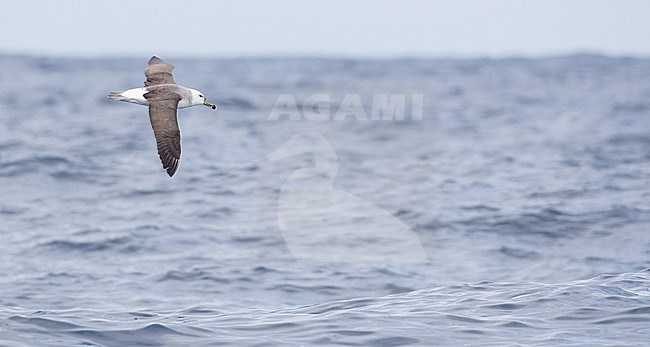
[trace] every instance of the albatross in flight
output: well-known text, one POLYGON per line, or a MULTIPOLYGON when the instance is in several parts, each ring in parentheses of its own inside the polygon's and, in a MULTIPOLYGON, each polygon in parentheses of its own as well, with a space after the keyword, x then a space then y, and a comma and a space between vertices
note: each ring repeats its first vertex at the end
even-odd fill
POLYGON ((181 152, 181 141, 180 132, 177 120, 177 109, 200 105, 204 105, 216 110, 217 106, 209 102, 200 91, 175 84, 172 73, 174 67, 154 55, 149 61, 144 73, 147 79, 144 83, 145 87, 129 89, 125 91, 112 91, 107 95, 110 99, 148 106, 150 119, 156 140, 158 153, 164 168, 170 177, 174 175, 178 168, 181 152))

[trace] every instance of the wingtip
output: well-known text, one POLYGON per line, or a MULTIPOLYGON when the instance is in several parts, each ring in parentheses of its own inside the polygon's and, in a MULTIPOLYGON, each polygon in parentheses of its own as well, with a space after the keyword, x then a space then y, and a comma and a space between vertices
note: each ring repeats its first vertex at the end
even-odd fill
POLYGON ((179 166, 179 160, 173 160, 171 164, 167 167, 165 167, 166 171, 169 176, 169 177, 173 177, 175 173, 176 173, 179 166))
POLYGON ((148 62, 149 65, 154 64, 167 64, 166 62, 157 56, 155 55, 153 55, 148 62))

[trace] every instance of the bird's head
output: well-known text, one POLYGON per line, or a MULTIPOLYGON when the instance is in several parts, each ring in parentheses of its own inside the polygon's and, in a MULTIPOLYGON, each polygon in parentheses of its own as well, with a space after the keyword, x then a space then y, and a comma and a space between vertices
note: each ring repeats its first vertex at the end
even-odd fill
POLYGON ((209 102, 205 97, 203 93, 197 90, 192 90, 192 105, 201 105, 201 104, 211 108, 214 110, 218 109, 216 105, 209 102))

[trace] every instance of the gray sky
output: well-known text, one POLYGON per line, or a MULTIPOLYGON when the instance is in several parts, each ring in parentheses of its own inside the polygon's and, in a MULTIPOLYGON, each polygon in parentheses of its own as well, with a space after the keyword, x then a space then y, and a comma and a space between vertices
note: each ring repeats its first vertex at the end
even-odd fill
POLYGON ((399 56, 460 56, 464 57, 521 55, 528 56, 589 52, 622 55, 650 56, 650 1, 640 0, 329 0, 230 0, 224 1, 182 0, 85 0, 60 0, 0 1, 0 53, 25 53, 72 56, 148 56, 153 54, 194 57, 253 55, 303 55, 392 57, 399 56))

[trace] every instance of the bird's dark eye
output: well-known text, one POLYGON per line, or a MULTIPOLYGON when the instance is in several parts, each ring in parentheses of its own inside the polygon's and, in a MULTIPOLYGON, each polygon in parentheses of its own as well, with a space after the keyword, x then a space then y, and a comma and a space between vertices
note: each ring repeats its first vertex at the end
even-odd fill
POLYGON ((205 97, 203 95, 199 95, 200 99, 201 98, 205 97))

